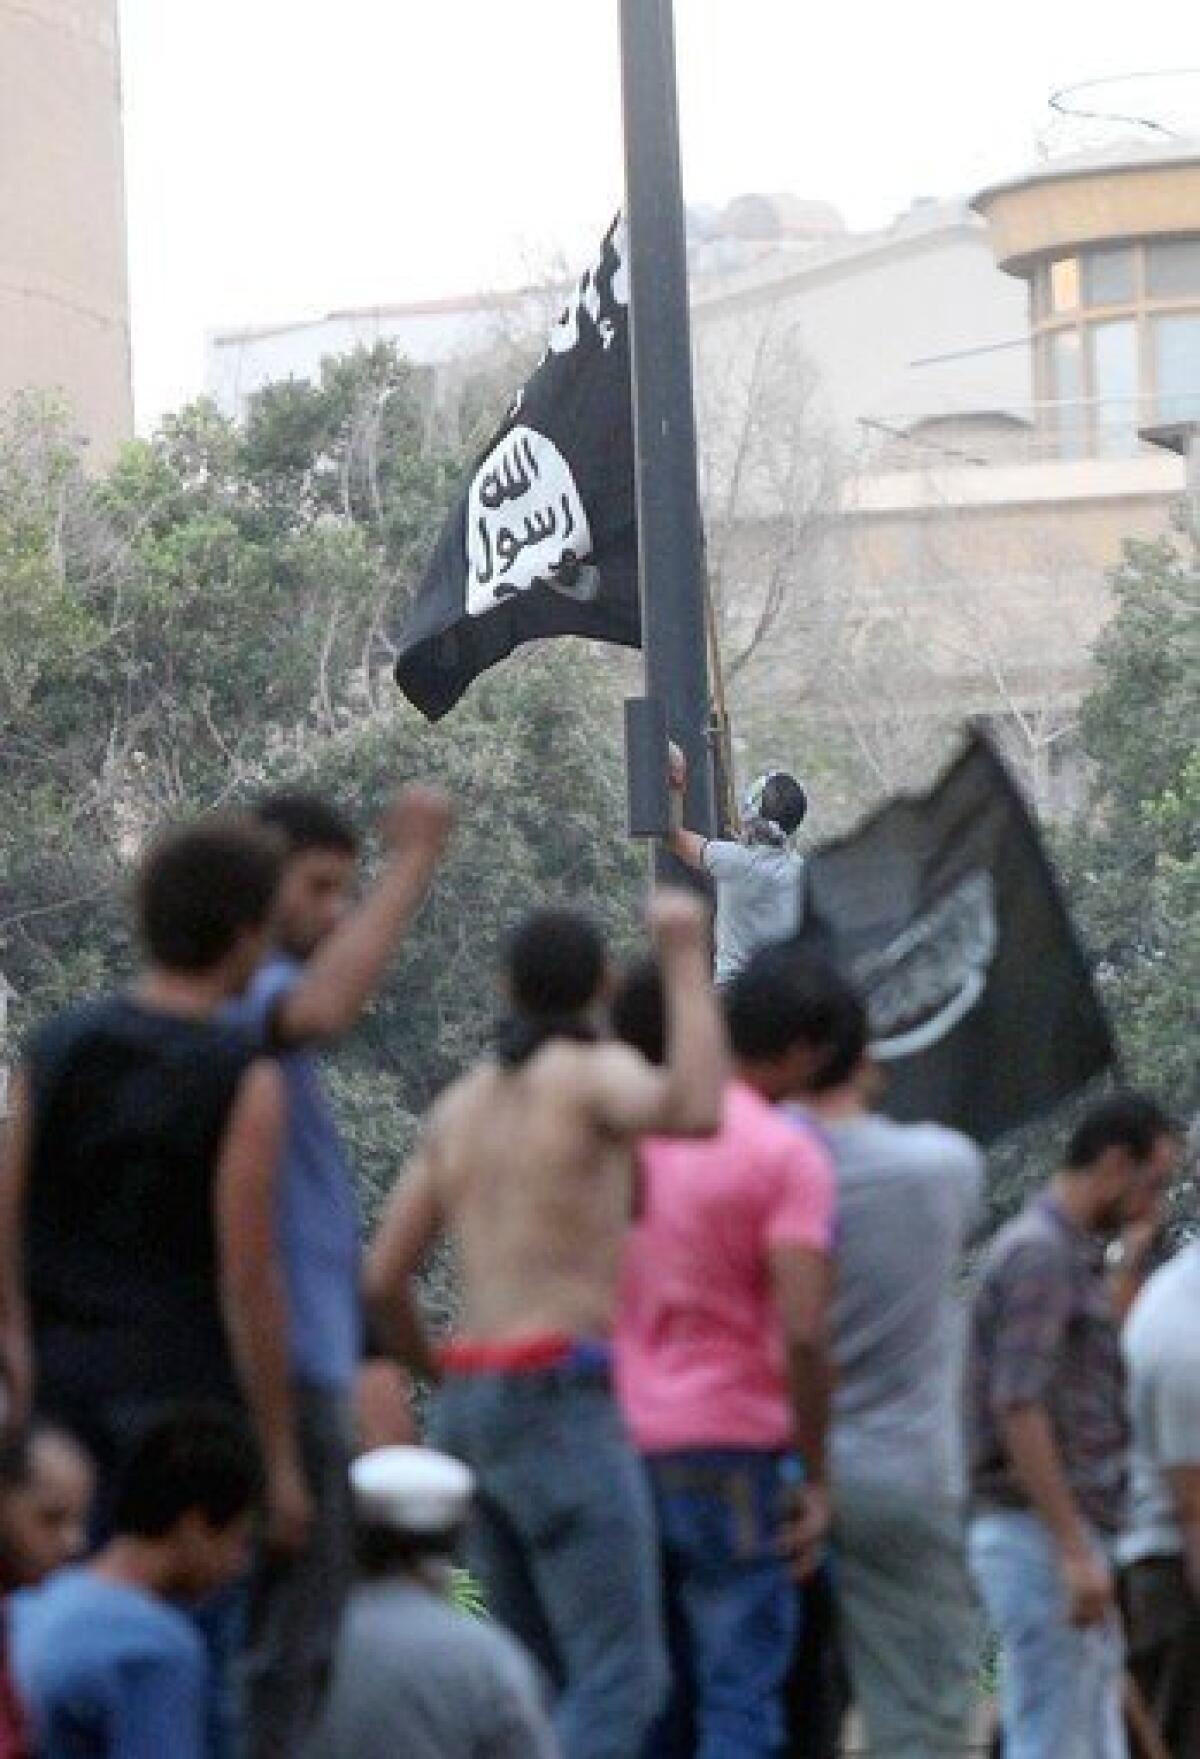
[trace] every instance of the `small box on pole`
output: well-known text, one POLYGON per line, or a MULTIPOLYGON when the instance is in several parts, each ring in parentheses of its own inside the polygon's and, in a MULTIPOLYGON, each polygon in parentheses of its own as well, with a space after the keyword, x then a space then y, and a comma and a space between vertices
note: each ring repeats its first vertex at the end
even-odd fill
POLYGON ((669 741, 665 706, 655 698, 642 697, 625 700, 626 762, 629 834, 632 838, 663 839, 670 830, 670 798, 668 784, 669 741))

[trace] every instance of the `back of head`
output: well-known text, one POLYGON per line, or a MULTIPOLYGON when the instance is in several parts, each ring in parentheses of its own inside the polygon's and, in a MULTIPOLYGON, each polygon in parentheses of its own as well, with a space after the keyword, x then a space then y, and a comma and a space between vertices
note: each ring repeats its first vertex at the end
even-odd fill
POLYGON ((534 1018, 561 1017, 586 1011, 600 996, 607 969, 607 950, 602 932, 592 920, 581 913, 561 908, 548 908, 534 912, 523 921, 510 940, 507 955, 507 974, 512 1002, 520 1012, 534 1018))
POLYGON ((149 959, 166 970, 195 975, 213 970, 234 950, 244 933, 261 931, 268 922, 282 870, 282 850, 276 837, 246 814, 215 815, 167 832, 152 845, 141 865, 136 884, 135 902, 139 931, 149 959))
POLYGON ((844 1085, 856 1071, 868 1049, 869 1031, 866 1009, 854 987, 826 960, 785 945, 766 948, 755 954, 724 992, 726 1017, 735 1056, 745 1064, 773 1063, 801 1045, 821 1053, 805 1088, 815 1095, 844 1085))
POLYGON ((265 797, 255 805, 254 815, 259 822, 278 834, 289 856, 312 850, 332 851, 356 857, 359 849, 359 838, 353 826, 343 813, 320 795, 303 791, 284 790, 265 797))
POLYGON ((807 815, 808 803, 806 792, 798 781, 787 772, 773 771, 759 776, 747 791, 743 804, 744 821, 750 834, 764 840, 783 842, 797 830, 807 815))
POLYGON ((763 818, 779 826, 786 836, 791 836, 804 820, 808 810, 807 793, 795 778, 784 772, 775 772, 769 776, 763 789, 760 810, 763 818))
POLYGON ((607 949, 602 932, 586 915, 559 907, 534 911, 518 928, 509 942, 506 961, 508 989, 514 1017, 502 1024, 495 1043, 498 1057, 507 1068, 519 1068, 552 1038, 588 1040, 595 1035, 585 1016, 601 996, 608 969, 607 949))
POLYGON ((351 1469, 359 1566, 368 1577, 430 1560, 451 1557, 468 1518, 474 1490, 473 1473, 460 1461, 429 1447, 397 1444, 373 1450, 355 1460, 351 1469))
POLYGON ((613 1001, 611 1015, 613 1029, 617 1038, 639 1051, 652 1065, 661 1066, 666 1061, 666 1005, 661 969, 657 961, 646 958, 625 973, 613 1001))
POLYGON ((261 1499, 262 1477, 257 1452, 244 1422, 220 1406, 181 1406, 165 1413, 141 1434, 126 1458, 118 1481, 113 1510, 113 1531, 119 1536, 154 1540, 167 1537, 185 1516, 198 1513, 211 1529, 225 1529, 244 1518, 261 1499))
POLYGON ((1064 1158, 1065 1169, 1071 1174, 1083 1174, 1091 1170, 1111 1148, 1123 1149, 1137 1165, 1150 1160, 1158 1144, 1165 1138, 1181 1138, 1181 1127, 1153 1100, 1136 1092, 1122 1091, 1107 1096, 1089 1108, 1070 1136, 1064 1158))

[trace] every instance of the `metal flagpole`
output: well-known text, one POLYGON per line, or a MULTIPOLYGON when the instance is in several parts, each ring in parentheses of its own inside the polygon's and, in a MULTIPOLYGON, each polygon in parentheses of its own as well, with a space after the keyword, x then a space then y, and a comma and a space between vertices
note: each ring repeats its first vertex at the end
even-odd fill
MULTIPOLYGON (((706 838, 717 832, 709 733, 710 712, 706 649, 702 539, 698 499, 684 214, 679 146, 672 0, 620 0, 634 435, 642 623, 646 690, 645 715, 629 717, 630 796, 651 808, 634 831, 667 830, 666 761, 662 728, 682 749, 689 765, 684 822, 706 838)), ((660 849, 655 860, 659 878, 683 877, 675 859, 660 849)))

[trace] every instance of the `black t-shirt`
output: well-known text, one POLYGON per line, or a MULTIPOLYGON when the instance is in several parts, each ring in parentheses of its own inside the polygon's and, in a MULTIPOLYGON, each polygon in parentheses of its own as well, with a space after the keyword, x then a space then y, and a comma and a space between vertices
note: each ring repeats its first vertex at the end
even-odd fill
POLYGON ((220 1312, 214 1201, 218 1152, 239 1083, 255 1053, 247 1037, 231 1026, 170 1016, 117 996, 61 1015, 37 1036, 28 1058, 33 1124, 25 1235, 26 1269, 41 1402, 49 1409, 90 1397, 137 1400, 235 1396, 233 1373, 220 1312))

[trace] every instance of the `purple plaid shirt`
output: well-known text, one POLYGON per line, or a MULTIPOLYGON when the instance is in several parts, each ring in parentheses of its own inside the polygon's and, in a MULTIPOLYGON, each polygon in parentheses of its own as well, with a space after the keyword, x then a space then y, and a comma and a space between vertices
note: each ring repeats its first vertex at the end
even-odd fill
POLYGON ((994 1238, 984 1258, 971 1305, 967 1391, 967 1431, 972 1499, 977 1509, 1029 1507, 1007 1457, 998 1424, 1002 1413, 1020 1405, 1040 1405, 1047 1413, 1066 1477, 1083 1515, 1105 1534, 1118 1532, 1125 1516, 1129 1438, 1124 1377, 1117 1322, 1104 1276, 1103 1242, 1079 1229, 1047 1194, 1036 1198, 994 1238))

